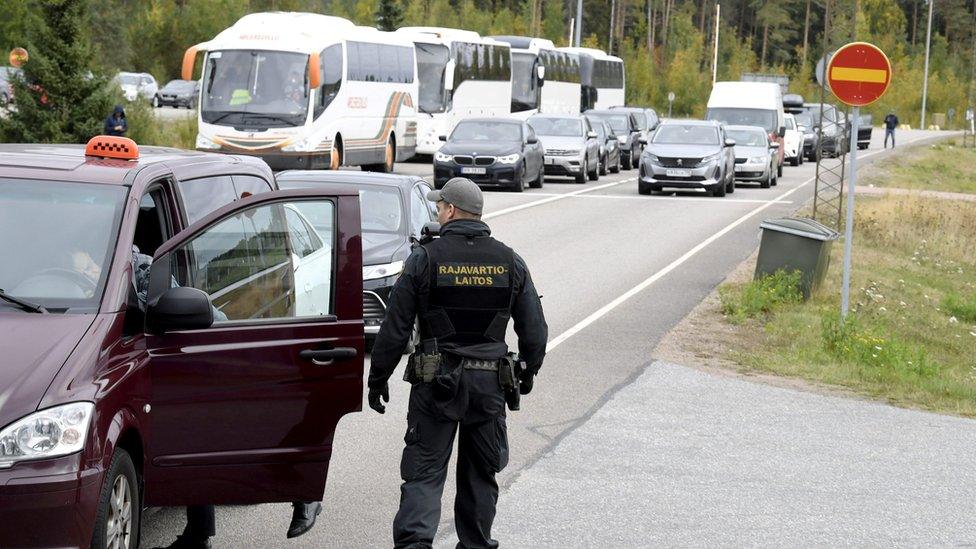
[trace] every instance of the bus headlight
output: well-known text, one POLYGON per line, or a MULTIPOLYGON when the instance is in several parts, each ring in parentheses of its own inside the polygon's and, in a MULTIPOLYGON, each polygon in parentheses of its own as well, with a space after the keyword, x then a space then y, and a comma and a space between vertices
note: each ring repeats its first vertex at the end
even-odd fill
POLYGON ((302 141, 296 142, 281 148, 282 152, 307 152, 314 151, 317 147, 319 145, 320 139, 316 138, 309 138, 302 141))
POLYGON ((203 135, 198 133, 196 140, 196 149, 220 149, 219 145, 203 135))

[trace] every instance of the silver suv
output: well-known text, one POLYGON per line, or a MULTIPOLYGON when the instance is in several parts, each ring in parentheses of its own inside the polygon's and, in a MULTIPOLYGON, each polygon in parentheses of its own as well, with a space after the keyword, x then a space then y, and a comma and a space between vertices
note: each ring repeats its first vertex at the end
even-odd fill
POLYGON ((586 183, 587 176, 592 182, 599 178, 600 160, 600 146, 597 134, 586 117, 579 115, 559 115, 535 114, 527 120, 545 149, 544 166, 546 175, 574 177, 577 183, 586 183))

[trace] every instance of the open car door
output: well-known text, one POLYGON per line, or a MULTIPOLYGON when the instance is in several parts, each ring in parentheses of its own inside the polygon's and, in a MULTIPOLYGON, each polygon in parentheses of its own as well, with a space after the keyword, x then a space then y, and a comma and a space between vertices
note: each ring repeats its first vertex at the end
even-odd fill
POLYGON ((358 195, 326 195, 315 189, 266 192, 231 203, 190 226, 157 249, 151 269, 147 319, 150 377, 145 482, 146 505, 229 504, 322 500, 336 424, 344 414, 362 409, 364 350, 362 310, 362 260, 358 195))

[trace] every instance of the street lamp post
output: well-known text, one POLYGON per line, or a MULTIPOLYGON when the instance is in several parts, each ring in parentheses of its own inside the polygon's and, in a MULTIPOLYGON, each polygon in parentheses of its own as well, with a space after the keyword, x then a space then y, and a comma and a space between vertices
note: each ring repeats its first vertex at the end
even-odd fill
POLYGON ((581 45, 582 15, 583 1, 579 0, 577 2, 577 6, 575 22, 575 31, 574 42, 576 47, 580 47, 581 45))
POLYGON ((934 0, 927 0, 929 8, 927 30, 925 55, 924 68, 924 74, 922 95, 921 118, 920 129, 924 130, 926 127, 925 123, 926 113, 927 89, 929 70, 929 62, 932 20, 933 12, 934 0))

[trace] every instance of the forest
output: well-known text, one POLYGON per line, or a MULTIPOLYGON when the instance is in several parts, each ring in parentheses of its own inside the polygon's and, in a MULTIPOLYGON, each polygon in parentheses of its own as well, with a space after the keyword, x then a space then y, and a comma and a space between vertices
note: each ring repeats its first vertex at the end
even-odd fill
MULTIPOLYGON (((894 74, 891 90, 869 110, 876 116, 893 109, 906 124, 919 125, 928 11, 926 0, 652 0, 582 0, 582 45, 597 47, 622 57, 626 63, 628 104, 649 105, 666 114, 668 92, 675 92, 674 115, 702 116, 711 84, 714 37, 718 31, 717 79, 737 81, 744 72, 780 73, 789 77, 791 90, 813 100, 820 98, 813 68, 824 53, 853 40, 875 42, 891 58, 894 74), (721 4, 718 26, 716 5, 721 4)), ((209 39, 245 13, 270 10, 307 11, 346 17, 358 23, 387 29, 414 24, 472 29, 484 35, 510 34, 546 37, 561 46, 568 45, 578 0, 103 0, 85 4, 80 27, 91 47, 92 71, 109 76, 120 70, 151 72, 161 83, 178 76, 181 55, 187 46, 209 39)), ((976 69, 976 0, 934 0, 931 33, 927 113, 946 113, 948 126, 960 127, 967 104, 971 106, 976 69)), ((78 0, 5 0, 6 18, 0 22, 0 48, 36 44, 44 4, 74 3, 78 0)))

